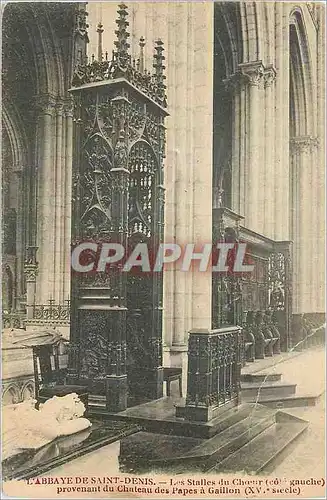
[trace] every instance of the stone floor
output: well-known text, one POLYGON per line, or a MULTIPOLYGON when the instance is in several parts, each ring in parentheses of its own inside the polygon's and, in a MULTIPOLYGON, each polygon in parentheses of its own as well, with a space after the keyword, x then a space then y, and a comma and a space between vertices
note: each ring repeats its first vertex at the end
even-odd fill
MULTIPOLYGON (((318 347, 292 356, 282 355, 275 362, 273 367, 269 359, 269 369, 261 361, 257 363, 258 372, 272 372, 276 369, 277 373, 282 373, 284 379, 290 382, 295 381, 298 385, 298 392, 312 393, 317 391, 322 394, 317 405, 313 407, 286 409, 287 412, 304 419, 309 422, 308 430, 299 439, 273 473, 283 477, 325 477, 325 359, 325 348, 318 347)), ((118 460, 120 445, 118 441, 95 451, 46 473, 46 476, 79 475, 114 475, 120 472, 118 460)))
POLYGON ((292 477, 325 477, 325 398, 326 368, 326 354, 325 347, 320 346, 301 352, 284 353, 268 360, 259 360, 253 363, 249 363, 241 373, 281 373, 284 381, 297 383, 297 394, 311 394, 320 395, 319 400, 315 406, 296 408, 286 408, 286 412, 310 422, 306 432, 301 437, 295 446, 274 471, 275 476, 292 477))
MULTIPOLYGON (((271 373, 275 371, 282 374, 283 379, 298 384, 297 393, 318 393, 322 395, 316 406, 285 409, 286 412, 310 422, 308 428, 287 450, 285 454, 272 471, 271 477, 299 479, 318 478, 325 477, 325 349, 319 347, 294 355, 286 354, 274 359, 267 359, 265 363, 260 361, 247 366, 245 370, 252 370, 252 373, 271 373)), ((49 485, 50 478, 90 476, 99 477, 116 476, 120 474, 119 456, 122 443, 118 440, 64 464, 56 467, 38 477, 46 477, 49 485)), ((56 490, 55 486, 49 489, 40 485, 32 489, 27 483, 11 481, 4 483, 3 491, 11 497, 53 498, 56 490)), ((89 494, 78 495, 78 498, 90 498, 89 494)), ((107 493, 102 493, 101 498, 111 498, 107 493)), ((173 390, 178 391, 177 385, 173 390)), ((316 496, 322 498, 321 493, 316 496)), ((133 494, 132 497, 138 496, 133 494)), ((129 471, 125 470, 130 475, 129 471)))
POLYGON ((284 379, 291 382, 294 381, 298 383, 298 393, 312 393, 321 394, 320 398, 316 406, 299 408, 288 408, 287 412, 309 421, 309 428, 299 441, 296 447, 283 461, 275 470, 276 475, 319 477, 324 477, 326 473, 325 456, 325 391, 326 369, 326 353, 323 347, 318 347, 302 353, 292 360, 279 364, 278 371, 283 374, 284 379))

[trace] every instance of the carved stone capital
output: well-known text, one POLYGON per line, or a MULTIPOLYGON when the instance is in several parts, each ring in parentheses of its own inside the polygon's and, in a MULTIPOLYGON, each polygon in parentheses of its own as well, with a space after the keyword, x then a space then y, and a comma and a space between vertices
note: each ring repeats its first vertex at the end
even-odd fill
POLYGON ((57 103, 57 99, 53 96, 50 94, 40 94, 36 96, 35 97, 35 106, 37 111, 39 115, 49 114, 51 115, 55 112, 57 103))
POLYGON ((27 282, 35 282, 38 274, 38 264, 26 264, 25 262, 24 269, 24 273, 26 281, 27 282))
POLYGON ((224 80, 223 82, 225 85, 226 90, 236 92, 248 85, 251 86, 256 86, 258 87, 267 86, 273 82, 275 78, 276 74, 275 68, 271 65, 264 67, 261 60, 255 62, 245 63, 239 64, 237 71, 224 80))
POLYGON ((227 77, 223 82, 227 91, 235 92, 239 91, 242 86, 246 83, 244 76, 239 72, 237 72, 227 77))
POLYGON ((24 167, 21 167, 17 166, 13 171, 13 172, 17 177, 20 181, 22 179, 24 171, 24 167))
POLYGON ((66 99, 63 104, 63 111, 66 117, 73 117, 74 105, 73 99, 71 97, 70 99, 66 99))
POLYGON ((290 139, 290 150, 291 154, 295 155, 298 154, 308 154, 313 152, 319 145, 319 140, 317 137, 307 136, 300 136, 298 137, 294 137, 290 139))
POLYGON ((55 111, 57 115, 62 115, 64 110, 64 101, 59 99, 58 99, 56 103, 55 104, 55 111))
POLYGON ((239 64, 239 70, 242 76, 246 79, 247 83, 251 86, 256 86, 258 87, 262 85, 264 81, 264 77, 265 69, 262 61, 257 61, 253 62, 239 64))
POLYGON ((265 88, 269 87, 275 82, 276 78, 276 74, 277 74, 276 70, 273 65, 270 65, 266 67, 264 71, 264 84, 265 88))

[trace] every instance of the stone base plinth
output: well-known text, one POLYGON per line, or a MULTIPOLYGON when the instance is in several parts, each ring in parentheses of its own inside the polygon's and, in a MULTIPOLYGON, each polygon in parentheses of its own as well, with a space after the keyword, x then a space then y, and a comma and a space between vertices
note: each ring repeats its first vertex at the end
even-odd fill
POLYGON ((238 406, 239 402, 239 399, 234 399, 236 400, 230 401, 222 406, 198 406, 190 405, 180 406, 176 406, 176 412, 175 414, 177 418, 183 418, 186 420, 193 421, 208 422, 217 417, 229 409, 238 406))
POLYGON ((135 398, 141 400, 149 400, 158 399, 163 397, 163 367, 152 368, 154 369, 140 367, 139 369, 134 368, 128 371, 128 381, 129 393, 135 398))
POLYGON ((106 377, 106 408, 108 411, 117 412, 125 410, 127 407, 127 396, 128 390, 127 375, 123 375, 121 376, 110 376, 106 377))

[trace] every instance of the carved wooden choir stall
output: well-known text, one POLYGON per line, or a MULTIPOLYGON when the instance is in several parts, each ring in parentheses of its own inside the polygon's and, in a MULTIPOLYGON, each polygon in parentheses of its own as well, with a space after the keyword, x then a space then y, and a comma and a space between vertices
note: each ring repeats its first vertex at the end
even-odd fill
POLYGON ((212 281, 213 285, 212 293, 213 299, 212 323, 214 328, 229 325, 239 325, 243 327, 242 340, 242 365, 246 361, 251 362, 258 359, 288 351, 292 347, 291 324, 290 326, 292 296, 291 241, 275 241, 253 232, 241 225, 242 217, 225 207, 213 209, 213 241, 229 241, 232 234, 235 242, 247 243, 247 252, 246 256, 254 266, 253 272, 235 275, 227 273, 213 273, 212 281))
MULTIPOLYGON (((146 70, 143 55, 144 39, 140 39, 140 58, 135 62, 129 53, 127 7, 121 3, 118 13, 115 47, 110 61, 102 52, 102 25, 98 25, 99 41, 98 60, 80 60, 73 81, 72 93, 75 103, 75 142, 73 172, 72 245, 87 241, 95 243, 114 242, 131 251, 137 243, 144 243, 155 249, 163 239, 163 215, 164 203, 163 166, 165 143, 164 119, 167 115, 166 107, 163 44, 160 40, 156 41, 152 74, 146 70)), ((128 404, 161 397, 163 392, 162 341, 162 272, 150 275, 123 272, 120 264, 110 266, 110 272, 72 273, 71 341, 68 374, 70 382, 86 384, 90 393, 90 403, 95 408, 111 411, 123 410, 128 404)))

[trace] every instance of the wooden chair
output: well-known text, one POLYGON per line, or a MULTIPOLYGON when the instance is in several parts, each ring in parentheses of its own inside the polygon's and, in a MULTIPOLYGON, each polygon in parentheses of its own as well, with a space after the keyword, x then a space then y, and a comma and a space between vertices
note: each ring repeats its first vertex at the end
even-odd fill
POLYGON ((267 356, 273 356, 273 338, 272 334, 270 330, 266 328, 263 322, 263 312, 258 310, 255 314, 255 330, 256 344, 257 342, 257 338, 261 337, 261 350, 260 355, 261 359, 267 356))
POLYGON ((243 343, 244 355, 242 361, 242 366, 245 366, 246 362, 254 362, 255 358, 255 339, 250 327, 246 320, 247 316, 247 313, 243 313, 245 314, 245 320, 243 320, 242 332, 243 338, 243 343))
POLYGON ((87 413, 88 405, 88 390, 86 386, 76 385, 69 385, 65 383, 65 370, 60 368, 59 359, 59 347, 62 341, 61 336, 54 330, 42 330, 44 331, 26 332, 26 337, 18 342, 23 346, 32 348, 33 356, 33 365, 35 385, 35 391, 36 407, 38 408, 40 404, 55 396, 64 396, 71 393, 76 393, 85 406, 86 410, 85 414, 87 413))
POLYGON ((178 368, 172 367, 173 368, 167 367, 163 369, 163 379, 166 383, 167 391, 167 396, 170 396, 170 385, 172 381, 178 380, 179 382, 179 394, 182 399, 182 368, 178 368))
POLYGON ((276 325, 273 320, 272 310, 266 310, 264 314, 264 320, 265 328, 269 329, 271 333, 272 339, 272 344, 273 354, 280 354, 280 334, 278 329, 276 325))

